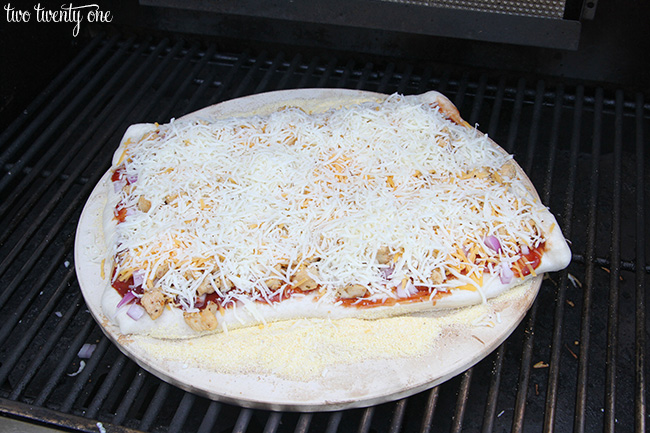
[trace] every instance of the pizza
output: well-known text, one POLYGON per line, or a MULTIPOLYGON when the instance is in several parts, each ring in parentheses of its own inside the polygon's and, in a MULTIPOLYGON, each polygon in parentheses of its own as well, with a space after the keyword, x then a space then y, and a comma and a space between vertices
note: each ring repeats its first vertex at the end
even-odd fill
POLYGON ((218 106, 163 124, 140 124, 129 127, 113 157, 103 220, 107 273, 101 308, 124 334, 144 334, 157 338, 184 338, 283 320, 306 318, 350 318, 373 319, 462 307, 484 302, 516 286, 529 284, 544 273, 566 268, 572 255, 554 216, 544 206, 528 178, 512 157, 485 135, 463 120, 455 106, 443 95, 434 91, 415 96, 369 94, 365 97, 284 101, 280 104, 264 104, 234 115, 220 116, 218 106))

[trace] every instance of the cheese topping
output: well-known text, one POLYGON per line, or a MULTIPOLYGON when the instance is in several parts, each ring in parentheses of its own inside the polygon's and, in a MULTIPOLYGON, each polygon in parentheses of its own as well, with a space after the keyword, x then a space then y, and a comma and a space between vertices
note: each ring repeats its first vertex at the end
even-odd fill
POLYGON ((371 102, 321 113, 308 113, 290 106, 268 115, 216 120, 179 120, 156 126, 138 140, 124 143, 124 153, 113 177, 116 194, 117 241, 110 252, 115 259, 115 278, 122 281, 132 278, 146 290, 158 290, 186 311, 197 311, 197 293, 217 292, 224 307, 238 300, 246 302, 277 299, 287 289, 317 290, 321 298, 334 302, 350 295, 368 300, 405 297, 415 286, 431 288, 431 294, 456 288, 480 291, 484 277, 510 271, 527 250, 541 247, 545 240, 540 219, 546 210, 517 177, 513 162, 476 129, 450 121, 435 104, 424 104, 415 97, 392 95, 382 102, 371 102))

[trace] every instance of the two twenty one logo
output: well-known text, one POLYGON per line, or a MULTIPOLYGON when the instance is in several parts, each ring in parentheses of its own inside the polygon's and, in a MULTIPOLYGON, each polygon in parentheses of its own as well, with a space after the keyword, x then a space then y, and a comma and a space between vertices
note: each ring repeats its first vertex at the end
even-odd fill
POLYGON ((48 9, 42 6, 39 2, 30 10, 19 9, 8 3, 3 6, 6 13, 6 21, 9 23, 24 23, 28 22, 34 17, 37 22, 74 23, 73 36, 76 37, 79 33, 82 22, 99 22, 106 23, 112 21, 112 16, 110 11, 102 11, 98 4, 91 4, 75 6, 71 3, 61 5, 59 9, 48 9))

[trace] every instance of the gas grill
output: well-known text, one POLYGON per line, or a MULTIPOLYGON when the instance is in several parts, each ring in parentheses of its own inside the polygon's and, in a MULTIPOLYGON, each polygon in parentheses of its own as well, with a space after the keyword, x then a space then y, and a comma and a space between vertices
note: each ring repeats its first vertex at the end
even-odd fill
POLYGON ((594 84, 578 80, 379 56, 375 60, 327 50, 257 48, 193 38, 112 32, 85 39, 76 55, 0 135, 0 410, 3 416, 74 431, 140 432, 406 432, 644 432, 647 428, 646 387, 647 320, 645 295, 650 271, 646 198, 650 189, 649 154, 650 105, 647 92, 616 84, 594 84), (568 269, 547 276, 534 305, 516 330, 496 351, 462 374, 430 390, 397 401, 361 409, 312 413, 278 412, 247 408, 209 400, 165 383, 133 362, 105 337, 85 306, 74 271, 73 246, 77 221, 90 192, 110 165, 110 158, 128 124, 165 121, 221 101, 271 90, 314 87, 346 88, 412 95, 434 89, 447 95, 471 124, 476 124, 515 157, 528 174, 572 244, 573 260, 568 269), (77 355, 84 344, 97 345, 89 359, 77 355))

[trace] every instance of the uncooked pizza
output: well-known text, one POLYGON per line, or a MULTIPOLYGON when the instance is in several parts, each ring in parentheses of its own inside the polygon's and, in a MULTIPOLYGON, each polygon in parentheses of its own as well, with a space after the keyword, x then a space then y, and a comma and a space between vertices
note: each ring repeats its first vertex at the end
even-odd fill
POLYGON ((162 124, 140 124, 129 127, 114 156, 103 222, 108 283, 101 302, 105 315, 119 325, 122 334, 138 333, 160 338, 189 337, 282 320, 305 318, 362 318, 373 319, 478 304, 544 273, 565 268, 572 256, 555 218, 542 203, 529 180, 510 155, 474 127, 464 122, 451 102, 436 91, 414 96, 388 95, 364 102, 329 100, 320 105, 300 101, 223 118, 200 114, 162 124))

